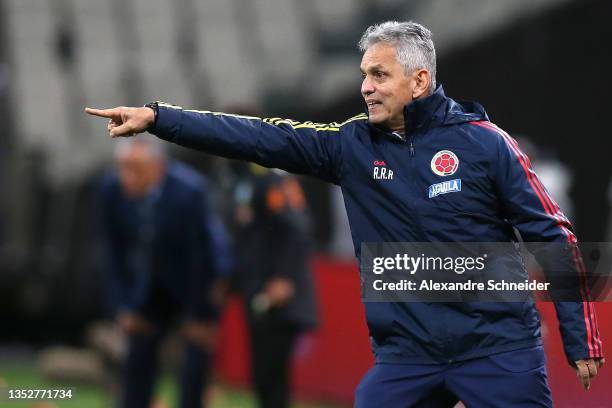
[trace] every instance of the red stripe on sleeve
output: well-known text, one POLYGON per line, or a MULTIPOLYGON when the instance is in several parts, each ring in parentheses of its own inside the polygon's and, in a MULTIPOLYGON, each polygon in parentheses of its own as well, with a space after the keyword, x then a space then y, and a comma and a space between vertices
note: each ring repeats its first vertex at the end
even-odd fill
POLYGON ((531 164, 528 157, 520 150, 517 142, 501 129, 492 123, 484 121, 470 122, 470 123, 496 132, 502 136, 508 147, 512 150, 524 171, 528 181, 536 194, 545 212, 554 219, 572 247, 572 255, 580 281, 580 292, 583 299, 583 312, 590 358, 603 357, 602 346, 597 325, 597 319, 594 306, 590 300, 590 295, 586 279, 586 271, 579 252, 577 248, 577 240, 571 229, 571 225, 569 221, 560 210, 558 206, 542 185, 540 181, 531 168, 531 164))

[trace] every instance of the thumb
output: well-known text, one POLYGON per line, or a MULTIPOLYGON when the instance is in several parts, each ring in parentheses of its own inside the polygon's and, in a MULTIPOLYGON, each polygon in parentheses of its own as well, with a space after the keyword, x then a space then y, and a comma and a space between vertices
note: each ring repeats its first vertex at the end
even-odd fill
POLYGON ((119 126, 117 126, 111 129, 109 133, 111 137, 115 138, 116 137, 134 136, 133 128, 130 122, 126 122, 119 126))

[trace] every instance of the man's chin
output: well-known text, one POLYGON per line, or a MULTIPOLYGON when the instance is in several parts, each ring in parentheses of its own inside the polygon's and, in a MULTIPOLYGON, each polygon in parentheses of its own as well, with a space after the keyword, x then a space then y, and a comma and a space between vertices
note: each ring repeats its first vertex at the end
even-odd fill
POLYGON ((387 118, 383 115, 377 114, 371 114, 371 112, 368 116, 368 119, 370 123, 371 124, 381 128, 386 128, 388 127, 388 123, 387 118))
POLYGON ((380 114, 375 114, 369 113, 368 118, 369 122, 372 124, 376 125, 380 125, 384 123, 385 122, 385 118, 380 114))

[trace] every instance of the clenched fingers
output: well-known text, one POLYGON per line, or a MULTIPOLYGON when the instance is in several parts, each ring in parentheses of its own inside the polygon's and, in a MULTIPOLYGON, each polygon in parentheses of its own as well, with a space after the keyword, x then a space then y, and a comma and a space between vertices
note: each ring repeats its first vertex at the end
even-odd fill
POLYGON ((111 137, 115 138, 117 137, 128 136, 132 136, 138 132, 135 132, 132 125, 128 122, 126 122, 121 125, 115 126, 109 129, 109 133, 111 137))
POLYGON ((576 368, 577 374, 585 390, 588 390, 590 387, 590 379, 595 376, 596 376, 598 372, 598 368, 603 364, 601 360, 588 359, 590 360, 582 360, 576 361, 576 368))
POLYGON ((120 125, 120 123, 118 123, 111 119, 108 123, 107 125, 107 129, 109 132, 114 128, 120 125))
POLYGON ((598 372, 598 368, 596 363, 594 361, 590 360, 586 362, 589 372, 589 376, 592 377, 596 376, 598 372))
POLYGON ((586 362, 581 360, 576 363, 577 376, 578 376, 585 390, 588 390, 590 386, 590 379, 589 370, 586 364, 586 362))

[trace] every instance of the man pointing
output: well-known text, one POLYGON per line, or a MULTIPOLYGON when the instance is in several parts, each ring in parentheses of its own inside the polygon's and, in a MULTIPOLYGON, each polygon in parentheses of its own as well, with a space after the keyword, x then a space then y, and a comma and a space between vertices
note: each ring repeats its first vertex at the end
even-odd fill
MULTIPOLYGON (((530 168, 529 161, 512 138, 491 122, 480 104, 460 103, 448 98, 436 83, 436 55, 430 31, 414 22, 388 22, 369 27, 360 40, 362 84, 361 90, 368 112, 342 122, 326 124, 239 116, 215 112, 187 110, 163 103, 153 103, 141 108, 85 109, 89 114, 109 118, 108 131, 113 138, 148 131, 167 141, 226 157, 252 161, 262 165, 314 176, 342 187, 357 258, 361 261, 362 242, 513 242, 515 228, 526 242, 558 243, 567 248, 568 271, 578 274, 582 267, 573 228, 530 168), (434 188, 442 183, 457 187, 441 189, 434 188)), ((468 406, 509 407, 552 407, 541 337, 539 317, 532 300, 524 303, 479 302, 437 303, 367 302, 365 308, 376 364, 364 377, 356 392, 356 407, 442 406, 441 397, 450 407, 458 398, 468 406)), ((582 300, 555 303, 566 356, 575 369, 586 390, 604 361, 594 306, 585 292, 582 300)))

